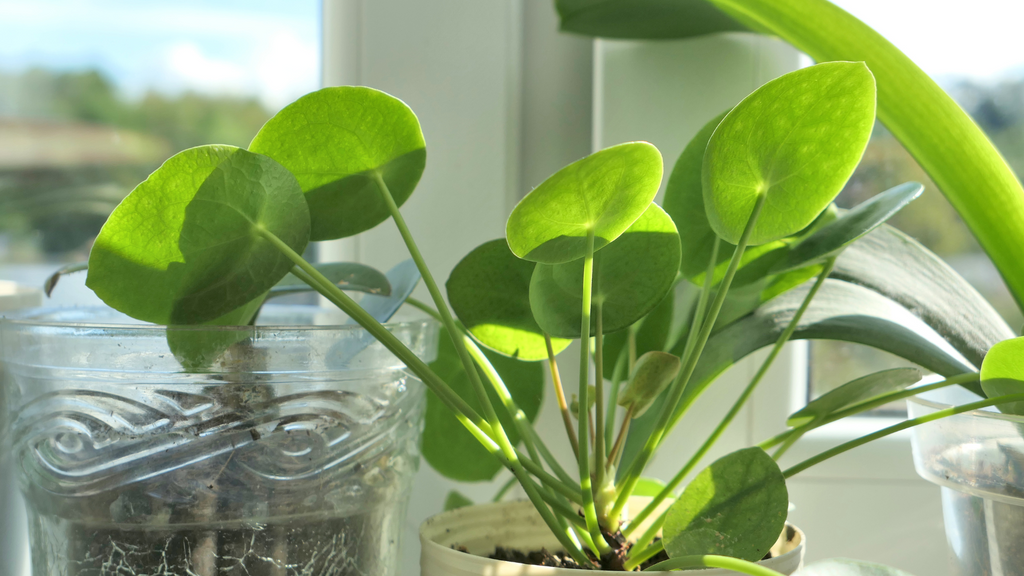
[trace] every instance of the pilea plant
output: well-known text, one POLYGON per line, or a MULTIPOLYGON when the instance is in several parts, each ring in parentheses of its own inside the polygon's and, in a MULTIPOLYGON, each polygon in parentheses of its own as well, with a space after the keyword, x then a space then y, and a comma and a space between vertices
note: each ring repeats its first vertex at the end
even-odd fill
MULTIPOLYGON (((582 568, 659 569, 716 566, 756 575, 777 574, 756 564, 783 532, 788 508, 787 478, 833 455, 927 419, 914 420, 849 443, 782 471, 775 460, 804 433, 818 426, 916 392, 919 370, 893 370, 856 380, 814 401, 789 420, 790 430, 759 445, 731 453, 702 470, 677 494, 678 489, 741 409, 786 341, 847 329, 837 312, 877 293, 858 285, 827 279, 844 268, 839 259, 874 238, 855 260, 869 262, 883 250, 924 250, 882 223, 922 191, 916 183, 900 185, 847 212, 831 206, 863 154, 875 117, 875 80, 864 63, 834 62, 803 69, 768 83, 699 131, 669 176, 664 207, 653 202, 663 178, 662 157, 652 145, 636 141, 601 150, 562 169, 524 197, 509 217, 504 237, 477 246, 455 267, 446 286, 454 317, 398 209, 413 191, 425 166, 425 142, 415 115, 400 100, 366 87, 327 88, 301 98, 270 120, 247 149, 207 146, 186 150, 167 161, 115 210, 99 235, 90 257, 87 283, 106 303, 138 319, 171 324, 231 324, 251 322, 267 297, 303 283, 343 310, 404 363, 430 389, 423 454, 443 474, 459 480, 491 479, 502 467, 511 471, 571 560, 582 568), (390 219, 394 219, 433 301, 406 300, 439 320, 445 332, 436 363, 424 363, 343 290, 337 266, 309 264, 301 255, 309 242, 350 236, 390 219), (772 351, 720 424, 673 478, 662 484, 643 477, 645 467, 696 398, 733 362, 768 344, 772 351), (546 361, 575 459, 572 467, 556 460, 531 423, 538 410, 546 361), (568 395, 559 376, 556 357, 574 340, 579 340, 579 382, 568 395), (653 496, 649 505, 630 514, 625 503, 640 489, 653 496), (700 288, 695 302, 676 299, 674 288, 683 281, 700 288), (685 325, 675 326, 673 308, 685 306, 685 325), (815 297, 828 293, 824 312, 815 297)), ((880 309, 854 322, 852 331, 870 338, 902 326, 904 355, 949 378, 934 386, 977 383, 976 371, 934 344, 915 317, 890 317, 880 309)), ((186 369, 199 370, 233 342, 184 340, 170 344, 186 369)), ((861 573, 882 568, 844 562, 807 570, 807 574, 861 573)), ((346 268, 368 292, 389 290, 372 271, 346 268)), ((1011 393, 963 409, 1024 399, 1011 393)), ((451 506, 466 501, 453 493, 451 506)))

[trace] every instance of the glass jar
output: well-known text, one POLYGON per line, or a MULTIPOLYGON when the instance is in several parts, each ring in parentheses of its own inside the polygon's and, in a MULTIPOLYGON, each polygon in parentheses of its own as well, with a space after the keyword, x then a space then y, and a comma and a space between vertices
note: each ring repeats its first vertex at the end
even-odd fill
MULTIPOLYGON (((261 325, 241 327, 166 327, 137 323, 108 309, 74 309, 36 313, 0 324, 0 358, 4 359, 13 460, 28 508, 33 576, 137 575, 252 576, 394 574, 411 479, 418 466, 425 388, 399 360, 357 325, 341 325, 343 314, 311 307, 268 306, 260 316, 261 325)), ((429 320, 409 319, 388 324, 388 329, 427 362, 436 354, 436 324, 429 320)))

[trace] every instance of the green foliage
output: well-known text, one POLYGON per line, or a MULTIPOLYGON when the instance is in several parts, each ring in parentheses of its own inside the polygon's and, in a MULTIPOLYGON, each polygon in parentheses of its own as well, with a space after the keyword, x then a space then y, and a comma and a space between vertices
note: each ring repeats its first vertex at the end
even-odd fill
MULTIPOLYGON (((529 296, 530 281, 536 265, 532 262, 518 258, 511 252, 505 239, 498 239, 480 245, 464 257, 452 271, 446 284, 447 293, 452 308, 474 338, 485 346, 504 355, 527 361, 547 359, 547 349, 543 330, 538 325, 531 310, 529 296)), ((553 338, 552 343, 554 353, 561 352, 571 343, 570 339, 553 338)))
POLYGON ((785 258, 773 266, 771 272, 781 273, 821 261, 832 256, 878 227, 919 196, 923 190, 923 185, 912 182, 900 185, 883 192, 860 204, 802 240, 786 254, 785 258))
POLYGON ((263 302, 263 298, 256 298, 248 303, 221 316, 198 325, 176 326, 168 326, 166 334, 167 343, 171 352, 187 372, 201 372, 212 366, 228 348, 249 338, 252 332, 240 330, 217 330, 218 326, 246 326, 253 322, 263 302))
POLYGON ((853 380, 834 389, 810 402, 803 408, 792 414, 786 421, 787 426, 795 427, 824 418, 835 412, 889 393, 902 390, 920 381, 923 375, 918 368, 897 368, 878 372, 853 380))
POLYGON ((705 206, 711 226, 720 237, 731 243, 737 243, 759 196, 768 197, 748 243, 756 246, 786 237, 808 226, 836 197, 860 160, 869 139, 874 120, 875 86, 871 73, 863 63, 837 63, 817 65, 784 75, 766 84, 747 97, 729 113, 714 132, 705 151, 702 178, 705 206))
POLYGON ((97 238, 90 255, 87 285, 107 304, 135 318, 162 324, 192 324, 210 321, 261 297, 288 273, 293 264, 265 236, 272 233, 299 254, 308 243, 309 223, 308 209, 297 184, 289 172, 269 158, 235 148, 223 146, 204 146, 176 154, 131 193, 110 217, 97 238))
POLYGON ((586 256, 588 232, 595 236, 594 250, 599 250, 623 234, 647 209, 660 187, 662 172, 662 159, 657 149, 648 143, 635 142, 613 146, 590 155, 561 169, 532 191, 517 204, 506 223, 506 234, 510 248, 517 257, 540 263, 556 264, 574 261, 586 256))
MULTIPOLYGON (((455 416, 441 401, 432 390, 428 395, 421 449, 423 456, 436 471, 451 479, 469 482, 490 480, 503 466, 459 423, 455 416)), ((537 416, 542 399, 544 380, 543 369, 540 363, 523 362, 485 350, 484 353, 502 378, 516 403, 531 422, 537 416)), ((480 406, 469 378, 446 331, 442 328, 439 338, 437 358, 429 367, 475 410, 480 411, 480 406)), ((518 443, 519 438, 514 424, 499 407, 499 418, 512 444, 518 443)), ((492 405, 500 406, 499 397, 488 387, 488 396, 492 405)))
MULTIPOLYGON (((1024 336, 1003 341, 996 344, 991 348, 985 358, 981 368, 981 387, 989 398, 1005 395, 1024 393, 1024 336)), ((1024 415, 1024 401, 998 405, 1000 411, 1009 414, 1024 415)))
POLYGON ((475 503, 470 499, 458 491, 453 490, 448 493, 444 503, 444 511, 448 511, 464 507, 471 506, 475 503))
MULTIPOLYGON (((655 308, 641 320, 639 328, 634 327, 605 335, 603 342, 603 370, 605 379, 611 379, 620 353, 628 346, 628 331, 636 329, 636 355, 639 356, 651 351, 665 351, 669 344, 668 340, 672 332, 676 297, 671 290, 655 308)), ((628 375, 624 370, 622 380, 627 379, 628 375)))
POLYGON ((746 30, 744 26, 703 0, 640 0, 620 1, 598 0, 557 0, 556 4, 561 20, 562 30, 581 34, 613 38, 683 38, 721 31, 746 30))
POLYGON ((681 367, 681 362, 678 356, 664 352, 656 351, 649 351, 638 358, 625 388, 621 391, 617 400, 618 405, 632 410, 632 418, 637 418, 643 415, 655 400, 675 378, 681 367))
MULTIPOLYGON (((661 302, 674 283, 679 264, 680 252, 678 235, 671 219, 657 204, 649 204, 647 210, 614 242, 596 254, 593 295, 594 302, 601 304, 603 312, 603 331, 607 333, 626 328, 642 318, 661 302)), ((537 264, 530 283, 530 304, 540 328, 552 335, 564 338, 578 338, 582 321, 583 260, 559 264, 537 264)), ((596 315, 591 315, 591 335, 596 332, 596 315)))
POLYGON ((403 102, 385 93, 365 87, 334 87, 325 88, 307 95, 286 107, 265 124, 250 145, 250 150, 272 157, 295 174, 308 202, 312 219, 311 240, 327 240, 350 236, 369 229, 389 218, 390 214, 375 178, 379 175, 386 184, 397 205, 401 206, 412 193, 422 174, 426 159, 425 142, 416 116, 403 102))
POLYGON ((754 562, 760 560, 776 541, 783 530, 788 512, 789 500, 785 480, 780 469, 773 459, 760 448, 753 447, 736 451, 717 460, 693 479, 669 510, 664 527, 664 548, 671 558, 706 554, 723 555, 754 562))
MULTIPOLYGON (((391 286, 386 276, 372 267, 357 263, 339 262, 313 264, 315 268, 330 281, 344 290, 363 292, 374 295, 387 296, 391 295, 391 286)), ((285 277, 274 286, 267 295, 268 298, 283 296, 300 292, 307 292, 314 289, 292 273, 288 273, 285 277)))

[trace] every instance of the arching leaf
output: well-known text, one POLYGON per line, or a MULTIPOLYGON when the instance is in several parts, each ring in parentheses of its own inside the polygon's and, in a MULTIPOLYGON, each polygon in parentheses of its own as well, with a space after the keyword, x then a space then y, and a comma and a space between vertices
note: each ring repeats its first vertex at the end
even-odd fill
POLYGON ((713 554, 734 557, 753 562, 762 559, 783 531, 788 513, 789 498, 785 480, 780 469, 773 459, 760 448, 752 447, 733 452, 716 461, 697 475, 669 509, 664 527, 664 547, 670 557, 713 554))
POLYGON ((908 182, 885 191, 854 207, 806 238, 790 249, 784 258, 772 267, 771 273, 776 274, 796 269, 828 258, 867 234, 885 222, 913 200, 919 197, 925 187, 915 182, 908 182))
MULTIPOLYGON (((342 262, 314 263, 315 268, 329 280, 344 290, 363 292, 376 295, 387 296, 391 294, 391 287, 386 276, 372 267, 357 263, 342 262)), ((302 292, 314 291, 312 287, 291 273, 289 273, 271 289, 267 296, 267 299, 302 292)))
POLYGON ((347 237, 372 228, 391 216, 373 176, 379 172, 397 204, 401 206, 410 196, 422 175, 426 158, 425 144, 418 120, 412 110, 401 101, 383 92, 365 87, 344 86, 325 88, 302 97, 280 111, 264 125, 251 144, 250 150, 272 157, 295 174, 308 202, 312 219, 311 240, 326 240, 347 237))
POLYGON ((262 296, 294 266, 264 235, 270 233, 301 254, 309 239, 309 211, 295 178, 283 167, 265 156, 226 146, 205 146, 186 150, 172 157, 132 192, 108 218, 91 251, 86 285, 110 306, 133 317, 160 324, 198 324, 220 317, 262 296))
POLYGON ((628 229, 633 222, 643 214, 653 200, 660 186, 662 174, 662 157, 653 145, 643 142, 633 142, 607 148, 571 164, 555 173, 521 200, 508 219, 506 231, 509 247, 517 256, 531 261, 552 264, 568 262, 585 257, 588 230, 595 234, 595 250, 601 249, 628 229))
POLYGON ((766 84, 748 96, 729 113, 714 132, 705 151, 702 178, 705 204, 709 220, 716 233, 727 242, 737 244, 760 194, 767 196, 748 244, 756 246, 789 236, 808 226, 839 193, 860 160, 871 133, 875 116, 875 84, 871 73, 863 63, 833 62, 814 66, 784 75, 766 84))
MULTIPOLYGON (((987 396, 991 398, 1004 395, 1024 393, 1024 337, 1019 337, 995 344, 984 358, 981 369, 981 386, 987 396)), ((1024 415, 1024 401, 996 406, 1001 412, 1009 414, 1024 415)))
POLYGON ((556 4, 561 20, 561 30, 569 32, 611 38, 684 38, 722 31, 740 31, 746 28, 704 0, 634 0, 622 1, 594 0, 557 0, 556 4))
POLYGON ((901 367, 877 372, 846 383, 826 393, 810 402, 803 408, 792 414, 786 421, 787 426, 794 427, 824 418, 835 412, 888 393, 903 390, 920 381, 923 375, 919 369, 910 367, 901 367))
MULTIPOLYGON (((678 235, 671 219, 657 204, 650 204, 645 213, 614 243, 595 255, 595 275, 593 301, 603 303, 603 332, 613 332, 627 327, 642 318, 659 304, 673 284, 677 273, 680 254, 678 235)), ((584 261, 579 260, 558 265, 537 264, 530 283, 530 301, 534 316, 540 327, 551 335, 566 338, 579 337, 582 307, 582 278, 584 261)), ((592 332, 596 330, 596 317, 592 316, 592 332)))
MULTIPOLYGON (((530 306, 529 294, 530 280, 536 264, 516 257, 510 250, 505 239, 497 239, 478 246, 460 261, 453 270, 446 284, 449 301, 454 311, 475 339, 496 352, 526 361, 547 359, 547 349, 543 330, 538 326, 530 306)), ((552 343, 555 354, 568 347, 572 340, 555 338, 552 343)))

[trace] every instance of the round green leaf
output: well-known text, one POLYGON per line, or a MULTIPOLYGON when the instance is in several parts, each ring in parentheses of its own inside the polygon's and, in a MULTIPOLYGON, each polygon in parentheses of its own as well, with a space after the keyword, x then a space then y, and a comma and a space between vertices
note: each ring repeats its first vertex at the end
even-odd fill
MULTIPOLYGON (((679 265, 680 247, 674 223, 658 205, 650 204, 648 208, 619 239, 595 255, 595 267, 593 301, 602 303, 604 332, 613 332, 627 327, 642 318, 661 302, 673 285, 679 265)), ((583 260, 577 260, 562 264, 537 264, 530 283, 530 305, 539 326, 551 335, 563 338, 579 338, 581 321, 582 302, 583 260)), ((596 317, 592 316, 592 335, 596 328, 596 317)))
POLYGON ((617 400, 617 404, 627 409, 632 409, 632 418, 638 418, 642 416, 657 398, 675 378, 681 367, 680 358, 670 353, 658 351, 650 351, 638 358, 627 384, 621 391, 617 400))
MULTIPOLYGON (((981 370, 981 385, 986 395, 990 398, 1004 395, 1024 393, 1024 336, 1000 342, 992 346, 984 358, 981 370)), ((1015 402, 996 406, 1001 412, 1009 414, 1024 415, 1024 402, 1015 402)))
POLYGON ((881 225, 909 203, 920 196, 924 188, 920 183, 908 182, 885 191, 858 205, 804 239, 787 253, 786 257, 772 267, 771 273, 776 274, 802 267, 825 259, 835 254, 881 225))
POLYGON ((904 571, 882 565, 856 560, 839 558, 816 562, 795 572, 792 576, 913 576, 904 571))
POLYGON ((783 475, 776 462, 760 448, 752 447, 730 453, 713 463, 694 478, 668 512, 663 532, 665 550, 671 558, 694 555, 724 555, 751 561, 759 561, 777 540, 784 527, 788 512, 788 493, 783 475))
POLYGON ((802 409, 792 414, 787 420, 787 426, 794 427, 824 418, 835 412, 888 393, 902 390, 920 381, 923 375, 920 369, 911 367, 901 367, 877 372, 848 382, 813 400, 802 409))
POLYGON ((302 97, 279 112, 265 124, 250 145, 251 150, 275 159, 295 174, 308 202, 312 219, 311 240, 326 240, 347 237, 372 228, 387 219, 390 215, 374 177, 377 172, 381 174, 397 205, 401 206, 412 193, 422 174, 426 159, 425 144, 418 120, 412 110, 401 101, 385 93, 370 88, 346 86, 325 88, 302 97))
POLYGON ((831 62, 813 66, 787 74, 767 83, 747 97, 728 114, 712 135, 704 156, 702 175, 704 199, 709 221, 717 234, 730 243, 738 243, 759 195, 766 194, 766 200, 749 240, 750 245, 756 246, 786 237, 808 226, 839 193, 861 158, 871 133, 875 116, 875 85, 873 76, 863 63, 831 62))
MULTIPOLYGON (((449 301, 456 314, 476 340, 496 352, 525 361, 534 361, 548 359, 544 334, 534 318, 529 299, 530 280, 536 264, 516 257, 510 250, 505 239, 497 239, 478 246, 459 262, 453 270, 446 284, 449 301)), ((555 353, 562 352, 572 340, 556 338, 551 341, 555 353)))
POLYGON ((293 264, 263 234, 272 233, 298 254, 304 250, 309 238, 309 211, 294 176, 270 158, 229 146, 205 146, 186 150, 169 159, 118 206, 102 228, 91 251, 86 284, 108 305, 130 316, 159 324, 195 324, 213 320, 260 297, 290 271, 293 264))
MULTIPOLYGON (((492 455, 469 433, 435 394, 428 391, 427 404, 421 450, 424 458, 438 473, 455 480, 469 482, 490 480, 502 467, 501 463, 492 455)), ((539 363, 523 362, 484 349, 484 353, 498 372, 513 398, 531 422, 535 419, 541 405, 544 386, 543 366, 539 363)), ((478 412, 482 411, 472 385, 447 332, 442 328, 439 338, 437 359, 430 364, 431 369, 478 412)), ((497 414, 512 444, 518 443, 519 438, 514 424, 500 408, 497 414)), ((492 404, 500 407, 500 401, 488 384, 485 376, 481 374, 492 404)))
MULTIPOLYGON (((387 296, 391 294, 391 286, 386 276, 372 267, 357 263, 342 262, 314 263, 315 268, 329 280, 344 290, 363 292, 376 295, 387 296)), ((271 298, 315 290, 313 288, 293 274, 289 273, 273 287, 267 297, 271 298)))
POLYGON ((509 247, 515 255, 531 261, 552 264, 569 262, 586 256, 588 230, 595 234, 595 250, 599 250, 625 232, 636 219, 640 217, 652 202, 660 186, 662 175, 662 157, 653 145, 645 142, 635 142, 617 145, 592 154, 559 170, 521 200, 508 219, 506 230, 509 247))
POLYGON ((474 502, 457 490, 453 490, 448 493, 444 503, 444 511, 454 510, 455 509, 474 505, 474 502))

